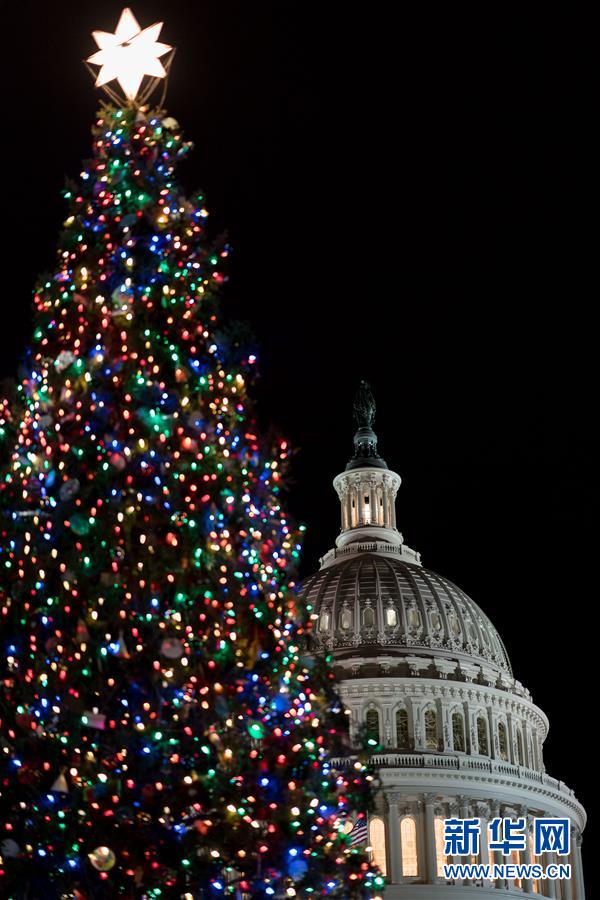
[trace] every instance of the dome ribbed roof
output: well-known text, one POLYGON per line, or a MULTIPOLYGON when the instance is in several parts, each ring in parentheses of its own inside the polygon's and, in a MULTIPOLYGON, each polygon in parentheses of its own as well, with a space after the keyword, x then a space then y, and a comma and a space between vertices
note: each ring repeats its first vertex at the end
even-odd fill
POLYGON ((505 648, 495 628, 480 608, 459 588, 448 580, 418 565, 374 553, 362 552, 322 569, 303 583, 302 595, 319 616, 313 634, 317 644, 345 657, 421 655, 452 658, 471 657, 474 662, 484 661, 510 674, 511 668, 505 648))

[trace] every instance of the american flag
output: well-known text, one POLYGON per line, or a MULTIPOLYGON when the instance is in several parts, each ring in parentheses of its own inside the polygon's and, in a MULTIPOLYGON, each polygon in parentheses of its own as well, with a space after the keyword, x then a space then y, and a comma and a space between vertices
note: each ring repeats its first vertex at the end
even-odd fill
POLYGON ((366 843, 368 838, 368 830, 366 818, 363 818, 356 821, 352 830, 350 833, 351 845, 355 846, 366 843))

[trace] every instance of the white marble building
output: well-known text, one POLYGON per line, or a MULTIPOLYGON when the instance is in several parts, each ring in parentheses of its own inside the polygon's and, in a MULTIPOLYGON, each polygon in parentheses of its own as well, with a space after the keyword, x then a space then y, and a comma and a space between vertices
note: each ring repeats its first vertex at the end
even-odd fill
MULTIPOLYGON (((502 640, 484 612, 457 586, 422 566, 419 554, 407 547, 396 526, 395 499, 401 481, 377 453, 377 439, 371 427, 375 409, 368 385, 362 384, 355 402, 356 431, 354 456, 333 482, 341 503, 341 531, 334 548, 322 558, 319 572, 305 580, 302 593, 315 614, 315 649, 331 652, 342 698, 351 715, 351 735, 357 741, 360 728, 377 748, 374 756, 381 780, 376 809, 369 822, 370 846, 389 883, 386 899, 491 898, 532 894, 564 900, 584 900, 580 841, 587 817, 569 786, 545 773, 543 750, 549 721, 514 675, 502 640), (499 817, 569 817, 573 826, 570 858, 546 854, 539 860, 532 856, 532 840, 524 852, 515 851, 510 859, 492 853, 492 862, 570 862, 574 872, 571 881, 505 881, 451 884, 442 877, 442 863, 469 861, 443 857, 443 818, 451 816, 479 818, 486 834, 488 819, 499 817)), ((487 839, 474 862, 490 862, 487 839)))

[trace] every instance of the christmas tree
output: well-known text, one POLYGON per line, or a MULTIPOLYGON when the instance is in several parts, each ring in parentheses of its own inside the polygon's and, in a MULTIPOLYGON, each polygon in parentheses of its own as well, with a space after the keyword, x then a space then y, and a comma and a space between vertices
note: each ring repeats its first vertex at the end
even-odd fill
POLYGON ((166 45, 157 44, 159 25, 142 31, 126 10, 115 35, 98 35, 100 81, 119 78, 126 100, 103 106, 93 127, 93 156, 66 194, 69 207, 55 271, 35 291, 34 333, 15 402, 2 405, 2 427, 9 444, 0 490, 0 594, 3 684, 0 702, 0 895, 8 897, 374 897, 383 883, 363 848, 352 846, 347 825, 364 817, 370 802, 369 774, 360 759, 337 771, 330 760, 343 754, 347 722, 328 671, 304 649, 311 611, 300 607, 293 582, 300 537, 280 502, 290 447, 259 438, 246 393, 256 359, 219 322, 217 297, 228 247, 213 247, 205 234, 207 213, 202 195, 184 198, 176 176, 177 163, 190 149, 173 117, 138 102, 143 76, 160 77, 166 45), (138 70, 118 73, 133 52, 138 70))

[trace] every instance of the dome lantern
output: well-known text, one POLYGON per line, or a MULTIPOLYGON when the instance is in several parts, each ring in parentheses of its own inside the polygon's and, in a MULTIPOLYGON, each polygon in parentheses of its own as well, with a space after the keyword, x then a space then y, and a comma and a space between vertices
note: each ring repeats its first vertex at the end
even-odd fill
POLYGON ((347 465, 345 471, 336 476, 333 483, 341 504, 341 532, 336 541, 336 546, 341 549, 352 543, 368 541, 381 541, 399 549, 404 541, 396 526, 395 500, 401 481, 400 476, 389 469, 385 461, 379 454, 377 447, 377 437, 372 427, 376 412, 375 402, 369 384, 362 380, 354 400, 354 417, 357 428, 354 437, 354 454, 347 465))

